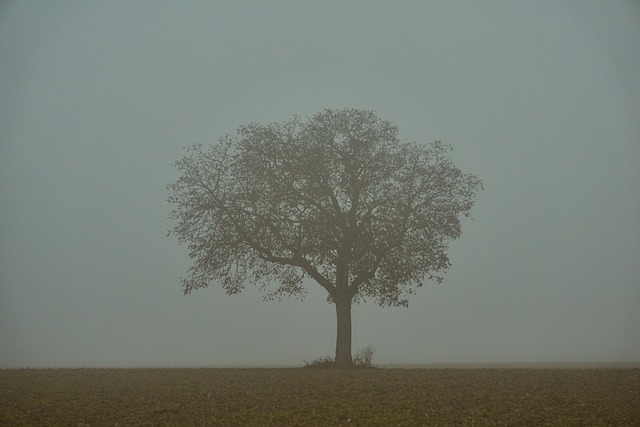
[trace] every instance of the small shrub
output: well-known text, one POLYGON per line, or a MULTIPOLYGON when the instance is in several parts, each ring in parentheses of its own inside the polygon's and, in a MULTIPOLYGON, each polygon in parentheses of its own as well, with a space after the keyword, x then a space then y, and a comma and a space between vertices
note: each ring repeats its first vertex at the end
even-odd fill
POLYGON ((353 356, 353 360, 354 366, 363 367, 371 367, 374 354, 375 354, 375 349, 372 345, 368 345, 368 346, 362 349, 353 356))

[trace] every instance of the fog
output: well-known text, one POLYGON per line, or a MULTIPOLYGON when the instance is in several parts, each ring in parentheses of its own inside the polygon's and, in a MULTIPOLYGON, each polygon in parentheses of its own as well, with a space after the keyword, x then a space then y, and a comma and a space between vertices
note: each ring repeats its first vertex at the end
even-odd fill
POLYGON ((353 350, 372 344, 377 350, 374 363, 640 362, 640 7, 636 1, 591 1, 385 2, 209 1, 7 2, 0 5, 0 367, 258 366, 291 365, 335 352, 335 311, 318 285, 309 281, 306 300, 264 301, 256 288, 229 297, 215 284, 185 296, 179 284, 189 265, 187 250, 166 234, 170 227, 167 185, 178 178, 173 165, 187 145, 212 142, 246 122, 281 122, 296 114, 307 117, 326 108, 368 108, 399 126, 401 138, 424 143, 439 139, 453 145, 455 165, 485 181, 469 220, 464 220, 462 237, 450 246, 451 267, 442 284, 428 282, 410 299, 408 308, 382 308, 370 303, 353 307, 353 350))

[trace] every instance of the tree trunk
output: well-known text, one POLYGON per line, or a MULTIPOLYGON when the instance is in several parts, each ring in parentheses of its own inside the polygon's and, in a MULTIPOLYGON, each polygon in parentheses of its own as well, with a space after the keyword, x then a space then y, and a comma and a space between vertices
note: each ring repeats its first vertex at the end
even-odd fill
POLYGON ((337 319, 337 329, 336 348, 335 361, 336 367, 343 368, 353 367, 351 348, 352 333, 351 312, 351 299, 347 297, 343 297, 335 300, 337 319))

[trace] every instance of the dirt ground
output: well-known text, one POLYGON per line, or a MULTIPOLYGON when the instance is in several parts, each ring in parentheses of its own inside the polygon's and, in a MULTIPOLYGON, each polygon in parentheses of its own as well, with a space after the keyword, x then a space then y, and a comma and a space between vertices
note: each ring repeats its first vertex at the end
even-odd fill
POLYGON ((0 370, 0 426, 24 425, 113 426, 137 425, 304 426, 451 426, 456 425, 479 426, 616 426, 640 426, 640 369, 367 369, 342 371, 329 369, 288 368, 287 369, 34 369, 0 370))

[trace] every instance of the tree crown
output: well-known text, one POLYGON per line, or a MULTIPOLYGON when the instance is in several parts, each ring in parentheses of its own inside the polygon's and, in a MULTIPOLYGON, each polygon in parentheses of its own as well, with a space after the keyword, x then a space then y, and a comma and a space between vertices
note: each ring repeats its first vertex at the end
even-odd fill
POLYGON ((327 291, 329 301, 345 297, 356 301, 369 297, 381 305, 407 305, 407 297, 428 278, 442 282, 442 274, 449 268, 448 243, 461 235, 460 217, 469 215, 476 193, 483 185, 474 175, 462 173, 450 160, 451 146, 438 141, 427 145, 399 141, 397 126, 367 110, 324 110, 305 121, 296 116, 283 123, 260 124, 253 123, 240 127, 234 136, 226 135, 208 149, 198 144, 188 148, 185 156, 175 163, 182 176, 170 187, 169 202, 176 205, 169 217, 177 222, 170 232, 178 237, 180 244, 187 244, 193 263, 182 283, 185 294, 218 280, 228 294, 238 293, 248 282, 267 290, 266 299, 289 295, 304 296, 303 279, 310 276, 327 291))

